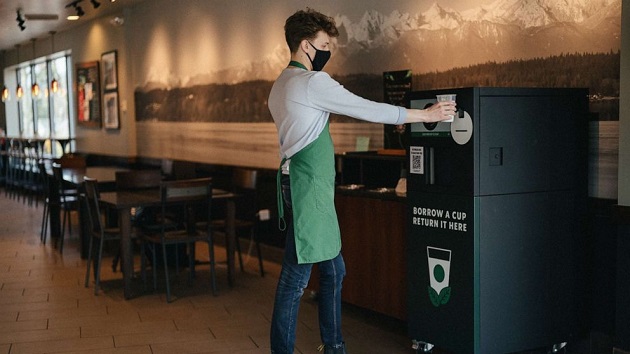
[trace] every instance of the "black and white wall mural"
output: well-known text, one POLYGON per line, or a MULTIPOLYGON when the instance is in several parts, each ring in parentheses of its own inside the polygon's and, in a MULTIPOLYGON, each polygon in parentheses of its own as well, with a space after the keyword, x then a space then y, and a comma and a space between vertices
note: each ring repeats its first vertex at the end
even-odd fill
MULTIPOLYGON (((353 92, 376 101, 383 101, 383 72, 410 69, 413 73, 413 90, 476 86, 559 87, 589 87, 591 102, 591 196, 616 198, 621 12, 621 0, 506 0, 484 1, 463 0, 317 1, 291 1, 251 0, 229 1, 159 0, 136 6, 132 28, 136 118, 141 155, 191 156, 212 162, 275 168, 278 161, 277 140, 266 100, 273 81, 290 60, 283 32, 284 20, 296 10, 312 7, 336 19, 340 34, 333 46, 333 56, 325 70, 353 92), (247 157, 228 151, 235 144, 241 146, 247 157), (193 138, 195 146, 187 146, 182 137, 193 138), (152 138, 140 139, 143 130, 152 138)), ((383 126, 358 122, 345 117, 334 117, 331 127, 338 151, 352 150, 357 135, 371 137, 371 148, 382 147, 383 126)))

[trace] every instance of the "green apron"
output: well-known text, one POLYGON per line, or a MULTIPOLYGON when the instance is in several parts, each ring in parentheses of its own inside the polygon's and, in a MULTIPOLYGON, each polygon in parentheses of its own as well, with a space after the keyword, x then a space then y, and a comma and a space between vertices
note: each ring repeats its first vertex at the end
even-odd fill
MULTIPOLYGON (((325 128, 317 139, 291 157, 289 166, 295 240, 297 259, 299 264, 319 262, 332 259, 338 255, 341 249, 341 242, 340 231, 334 203, 335 183, 334 148, 327 123, 325 128)), ((280 168, 277 175, 278 193, 278 207, 281 229, 286 226, 284 219, 284 212, 280 182, 281 172, 280 168)), ((286 158, 281 162, 281 166, 285 163, 286 158)))

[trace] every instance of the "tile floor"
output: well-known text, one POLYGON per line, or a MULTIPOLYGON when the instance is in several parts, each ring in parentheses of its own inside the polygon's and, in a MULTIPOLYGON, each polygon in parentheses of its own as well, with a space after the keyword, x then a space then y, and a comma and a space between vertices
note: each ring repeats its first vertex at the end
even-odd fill
MULTIPOLYGON (((38 208, 6 197, 0 188, 0 354, 70 353, 79 354, 183 354, 187 353, 250 354, 270 353, 268 335, 275 287, 280 268, 276 263, 265 261, 266 278, 259 277, 256 258, 245 256, 246 273, 237 272, 236 284, 232 288, 227 285, 225 264, 218 265, 219 296, 213 297, 210 291, 207 266, 200 265, 192 287, 187 284, 185 271, 172 289, 178 300, 170 304, 166 304, 163 287, 131 300, 123 300, 121 274, 111 271, 111 255, 103 261, 103 290, 95 297, 92 284, 84 288, 86 262, 79 257, 76 218, 73 234, 66 243, 63 256, 49 243, 42 245, 39 238, 42 213, 42 204, 38 208)), ((343 305, 343 330, 350 354, 414 354, 403 322, 350 306, 343 305)), ((319 343, 316 302, 305 295, 300 310, 295 354, 316 354, 319 343)), ((606 338, 600 343, 579 343, 564 354, 610 354, 610 344, 606 338)), ((197 259, 203 260, 208 250, 198 246, 197 259)), ((218 261, 224 260, 224 248, 216 247, 218 261)), ((544 349, 521 354, 547 354, 544 349)), ((446 354, 436 347, 432 354, 446 354)), ((614 353, 630 354, 619 350, 614 353)), ((139 258, 135 270, 139 270, 139 258)))
MULTIPOLYGON (((0 189, 0 354, 61 353, 123 354, 237 353, 248 354, 269 353, 268 335, 273 299, 279 268, 277 264, 266 262, 267 277, 261 278, 257 273, 257 263, 255 257, 248 262, 246 273, 237 273, 236 285, 231 288, 227 285, 224 266, 218 269, 220 293, 216 298, 209 294, 206 267, 200 266, 194 285, 188 287, 185 282, 175 287, 177 302, 166 304, 163 291, 151 292, 132 300, 123 300, 120 273, 112 273, 109 260, 105 260, 103 268, 104 291, 97 296, 93 295, 93 287, 84 288, 85 262, 78 255, 76 230, 66 245, 62 256, 49 243, 42 245, 39 239, 42 205, 37 208, 5 197, 4 190, 0 189)), ((383 354, 414 353, 406 336, 404 325, 351 307, 344 307, 344 331, 350 354, 368 353, 383 354)), ((296 353, 317 353, 316 349, 320 342, 318 333, 316 303, 305 296, 300 309, 296 353)), ((217 249, 217 256, 224 256, 223 249, 217 249)))

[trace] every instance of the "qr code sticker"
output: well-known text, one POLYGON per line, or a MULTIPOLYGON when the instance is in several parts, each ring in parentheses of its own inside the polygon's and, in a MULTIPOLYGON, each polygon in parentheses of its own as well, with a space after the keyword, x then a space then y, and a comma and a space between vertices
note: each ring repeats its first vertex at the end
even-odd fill
POLYGON ((424 147, 412 146, 410 149, 410 173, 415 174, 424 174, 424 147))

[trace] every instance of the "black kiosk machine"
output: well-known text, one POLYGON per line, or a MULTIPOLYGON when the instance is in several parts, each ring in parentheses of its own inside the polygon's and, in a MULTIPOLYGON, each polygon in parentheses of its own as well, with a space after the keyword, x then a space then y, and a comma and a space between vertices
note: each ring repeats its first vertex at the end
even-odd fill
POLYGON ((408 212, 408 331, 417 352, 430 352, 434 346, 455 353, 510 353, 546 347, 552 352, 559 351, 588 330, 584 301, 588 286, 583 255, 586 251, 585 218, 587 198, 588 89, 558 89, 477 87, 413 92, 407 94, 408 108, 423 108, 435 103, 437 94, 456 94, 458 111, 452 122, 411 124, 407 186, 408 212))

